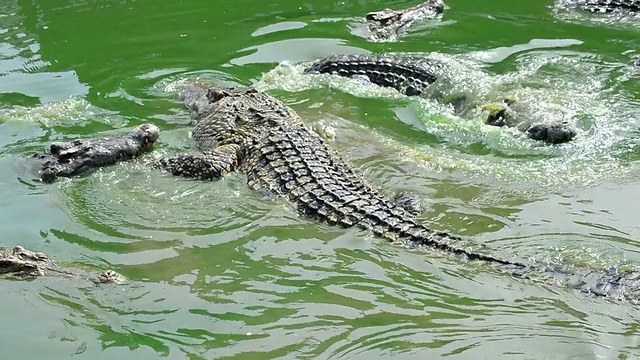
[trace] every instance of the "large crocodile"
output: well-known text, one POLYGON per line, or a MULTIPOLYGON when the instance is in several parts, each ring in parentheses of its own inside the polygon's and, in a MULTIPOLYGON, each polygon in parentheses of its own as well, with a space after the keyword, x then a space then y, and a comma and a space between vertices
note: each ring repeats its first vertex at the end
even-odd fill
POLYGON ((397 40, 406 30, 414 22, 426 19, 432 19, 443 12, 445 8, 445 3, 441 0, 429 0, 421 4, 405 9, 397 10, 385 9, 381 11, 368 13, 365 17, 370 34, 369 39, 376 42, 393 41, 397 40))
MULTIPOLYGON (((366 55, 334 55, 316 61, 305 70, 306 73, 327 73, 347 77, 366 77, 370 82, 380 86, 393 88, 406 95, 411 96, 441 97, 441 94, 434 93, 434 83, 441 81, 446 75, 445 65, 439 61, 423 56, 401 56, 368 54, 366 55)), ((567 142, 573 139, 576 135, 576 131, 566 123, 549 124, 545 123, 537 124, 530 124, 513 121, 512 101, 508 98, 503 102, 486 105, 482 108, 490 110, 485 119, 487 124, 495 126, 514 126, 522 129, 529 138, 555 144, 567 142)), ((442 99, 453 103, 458 114, 463 115, 476 107, 460 97, 450 99, 442 99)))
MULTIPOLYGON (((389 201, 374 189, 367 185, 363 178, 325 144, 321 137, 307 127, 293 110, 280 101, 269 95, 250 88, 225 89, 196 84, 183 84, 179 95, 193 116, 195 125, 191 134, 201 152, 164 157, 153 162, 154 166, 180 176, 204 180, 216 180, 236 170, 246 175, 248 185, 259 192, 284 199, 295 205, 300 214, 316 221, 347 228, 358 228, 371 231, 374 235, 404 246, 433 250, 486 264, 517 278, 529 278, 573 288, 591 294, 640 304, 640 274, 634 271, 620 272, 615 270, 594 272, 566 267, 550 267, 541 263, 504 259, 490 254, 486 247, 469 244, 458 237, 433 230, 416 221, 415 217, 398 205, 389 201)), ((84 156, 75 152, 72 156, 84 156)))
POLYGON ((77 279, 84 279, 96 284, 119 284, 123 282, 123 278, 119 274, 112 270, 104 271, 100 273, 95 273, 77 268, 66 267, 60 266, 55 263, 45 254, 28 250, 21 246, 17 246, 10 250, 4 250, 0 251, 0 278, 14 279, 18 279, 22 280, 45 276, 50 276, 77 279))

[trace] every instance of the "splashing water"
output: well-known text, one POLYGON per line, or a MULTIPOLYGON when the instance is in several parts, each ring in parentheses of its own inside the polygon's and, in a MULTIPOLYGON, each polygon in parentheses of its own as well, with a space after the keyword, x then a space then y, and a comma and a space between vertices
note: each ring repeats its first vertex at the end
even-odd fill
POLYGON ((119 127, 125 125, 126 121, 115 113, 93 106, 85 99, 76 97, 72 97, 63 101, 47 103, 36 107, 25 107, 21 106, 13 107, 4 111, 0 111, 0 123, 15 121, 26 121, 35 123, 39 123, 48 128, 56 126, 71 126, 84 124, 89 120, 103 123, 119 127))

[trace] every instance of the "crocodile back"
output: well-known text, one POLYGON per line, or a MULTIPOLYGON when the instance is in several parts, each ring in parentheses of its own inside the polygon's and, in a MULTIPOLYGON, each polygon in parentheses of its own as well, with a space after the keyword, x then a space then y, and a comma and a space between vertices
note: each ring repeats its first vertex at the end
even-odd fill
POLYGON ((371 82, 380 86, 393 88, 408 96, 414 96, 419 95, 438 79, 443 70, 443 64, 437 60, 426 58, 418 58, 406 56, 364 55, 336 55, 319 60, 306 69, 305 73, 324 73, 335 74, 346 77, 364 76, 371 82))

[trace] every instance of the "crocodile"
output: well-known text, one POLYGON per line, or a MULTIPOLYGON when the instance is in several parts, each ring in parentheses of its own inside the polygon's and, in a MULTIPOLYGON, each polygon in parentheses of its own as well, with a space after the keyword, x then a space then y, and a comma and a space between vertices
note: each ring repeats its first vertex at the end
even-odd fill
POLYGON ((543 123, 530 126, 523 122, 519 123, 515 122, 512 107, 515 100, 508 97, 498 102, 479 107, 472 104, 463 96, 446 99, 434 89, 434 84, 444 81, 446 77, 445 65, 440 61, 424 56, 402 56, 368 54, 366 55, 333 55, 316 61, 305 69, 305 73, 312 74, 320 74, 325 73, 338 75, 344 77, 364 77, 372 83, 380 86, 392 88, 407 96, 418 96, 439 98, 452 104, 457 114, 463 116, 471 112, 477 112, 478 108, 486 112, 485 121, 488 125, 499 126, 509 125, 521 128, 529 138, 553 144, 557 144, 571 141, 576 135, 575 129, 565 122, 549 124, 543 123))
POLYGON ((586 271, 562 266, 553 267, 540 263, 505 259, 492 255, 488 247, 470 244, 459 237, 433 230, 417 221, 414 216, 397 204, 391 202, 365 182, 364 178, 336 153, 329 148, 320 136, 310 129, 291 108, 272 96, 251 88, 228 88, 210 87, 204 84, 185 84, 178 94, 194 119, 192 136, 200 152, 167 156, 153 162, 153 166, 177 176, 203 180, 217 180, 232 172, 238 171, 246 176, 248 186, 261 193, 284 199, 295 206, 299 214, 314 221, 344 228, 355 228, 367 231, 378 237, 402 246, 434 251, 490 265, 514 277, 539 280, 572 288, 594 295, 640 304, 640 272, 612 270, 601 272, 586 271))
POLYGON ((398 10, 385 9, 380 11, 368 13, 365 18, 369 32, 370 32, 368 39, 377 42, 385 42, 397 40, 406 30, 414 22, 426 19, 432 19, 444 12, 445 4, 443 0, 429 0, 421 4, 406 9, 398 10))
MULTIPOLYGON (((640 304, 640 272, 614 269, 603 271, 590 271, 564 266, 552 266, 533 261, 510 260, 493 255, 487 246, 468 243, 459 237, 431 229, 417 221, 415 216, 400 204, 392 202, 366 183, 363 177, 327 145, 321 137, 307 126, 293 110, 278 99, 252 88, 221 88, 199 83, 183 83, 177 93, 194 120, 192 135, 199 152, 166 156, 150 162, 151 166, 181 177, 203 180, 217 180, 232 172, 239 172, 245 175, 249 187, 265 195, 286 200, 295 207, 300 215, 317 222, 339 227, 360 229, 401 246, 433 251, 471 261, 482 263, 518 279, 529 279, 571 288, 591 295, 640 304)), ((21 248, 15 248, 12 254, 5 254, 5 272, 33 276, 54 272, 64 273, 41 254, 26 252, 21 248)), ((83 153, 79 151, 69 155, 81 157, 97 156, 95 152, 83 153)), ((398 202, 406 202, 406 198, 400 196, 398 202)), ((113 147, 114 154, 119 151, 119 147, 113 147)))
POLYGON ((60 266, 53 262, 46 254, 25 249, 23 246, 17 246, 10 250, 4 250, 0 251, 0 278, 25 280, 45 276, 50 276, 74 279, 84 279, 96 284, 123 284, 124 278, 116 272, 112 270, 108 270, 97 274, 80 269, 60 266))
POLYGON ((150 150, 159 137, 159 130, 154 124, 143 124, 133 130, 132 135, 92 140, 75 140, 71 142, 55 142, 51 144, 48 152, 33 155, 41 167, 40 176, 43 182, 52 182, 59 177, 68 177, 88 174, 103 166, 111 165, 123 160, 127 160, 136 157, 145 152, 150 150))
POLYGON ((568 9, 578 9, 588 11, 594 13, 609 13, 613 12, 632 13, 640 13, 640 0, 563 0, 559 2, 559 6, 568 9))

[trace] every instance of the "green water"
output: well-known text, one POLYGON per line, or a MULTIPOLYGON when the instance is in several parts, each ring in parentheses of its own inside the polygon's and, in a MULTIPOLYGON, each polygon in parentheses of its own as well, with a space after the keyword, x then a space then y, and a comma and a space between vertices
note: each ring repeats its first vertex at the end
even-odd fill
MULTIPOLYGON (((131 280, 125 286, 88 288, 68 280, 50 279, 1 283, 0 358, 13 359, 80 357, 90 359, 332 358, 575 359, 640 359, 640 316, 638 308, 539 283, 514 280, 480 265, 397 247, 360 232, 336 229, 299 218, 289 204, 250 192, 240 174, 212 184, 173 178, 147 168, 145 160, 192 149, 186 112, 168 94, 176 82, 197 78, 218 83, 256 85, 288 103, 375 186, 392 197, 398 190, 419 193, 427 210, 421 219, 431 226, 495 248, 501 257, 576 264, 593 269, 640 264, 640 229, 638 225, 640 84, 630 64, 639 51, 640 26, 637 19, 598 18, 557 11, 550 0, 478 1, 451 0, 442 21, 419 24, 399 43, 368 43, 357 19, 367 12, 392 5, 383 1, 149 1, 51 1, 0 0, 0 247, 19 245, 45 252, 61 262, 104 269, 113 268, 131 280), (522 137, 517 131, 483 126, 478 119, 458 119, 443 105, 423 99, 410 99, 359 81, 302 75, 298 63, 342 52, 429 52, 452 65, 459 90, 486 95, 509 92, 534 109, 531 116, 540 121, 571 121, 580 131, 575 142, 557 147, 541 146, 522 137), (27 156, 52 141, 109 134, 150 121, 163 129, 160 146, 145 159, 104 169, 88 177, 46 185, 37 182, 27 156)), ((399 1, 393 7, 411 6, 417 2, 399 1)))

